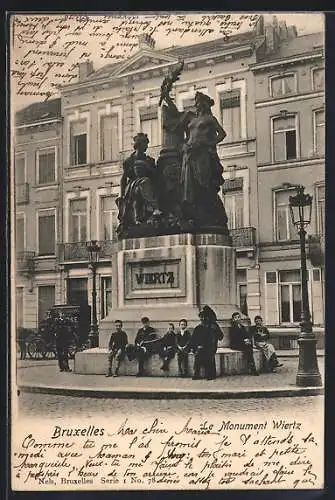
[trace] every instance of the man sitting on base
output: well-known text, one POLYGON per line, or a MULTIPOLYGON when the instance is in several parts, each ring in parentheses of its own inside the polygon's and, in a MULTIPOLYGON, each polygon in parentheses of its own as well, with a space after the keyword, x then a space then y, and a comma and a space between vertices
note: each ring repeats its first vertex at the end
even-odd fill
POLYGON ((230 340, 230 348, 242 351, 247 361, 248 371, 251 375, 259 375, 258 371, 257 371, 253 355, 253 345, 252 338, 247 328, 243 325, 241 320, 241 316, 239 312, 235 312, 232 316, 231 321, 231 326, 229 330, 230 340))
POLYGON ((254 338, 255 346, 261 350, 265 359, 266 363, 266 370, 273 372, 277 368, 283 366, 283 364, 279 363, 274 347, 271 343, 267 342, 270 336, 268 329, 263 325, 263 321, 262 317, 258 315, 254 319, 255 325, 251 327, 251 334, 254 338))
POLYGON ((108 348, 109 349, 108 360, 108 370, 106 374, 106 378, 112 376, 117 377, 119 373, 120 362, 124 359, 125 355, 126 347, 128 343, 127 333, 121 329, 123 325, 121 320, 115 320, 115 331, 111 335, 108 348), (112 372, 112 367, 114 358, 117 363, 114 374, 112 372))
POLYGON ((168 330, 161 340, 161 351, 160 356, 163 361, 161 368, 161 370, 165 371, 169 371, 169 367, 170 361, 174 358, 176 351, 176 337, 174 329, 174 324, 169 322, 169 326, 168 330))
POLYGON ((144 363, 151 355, 156 354, 160 352, 161 345, 160 340, 155 332, 154 328, 151 327, 149 323, 150 323, 149 318, 143 317, 141 320, 143 326, 138 330, 135 340, 135 354, 138 361, 138 371, 137 376, 139 377, 144 375, 144 363))

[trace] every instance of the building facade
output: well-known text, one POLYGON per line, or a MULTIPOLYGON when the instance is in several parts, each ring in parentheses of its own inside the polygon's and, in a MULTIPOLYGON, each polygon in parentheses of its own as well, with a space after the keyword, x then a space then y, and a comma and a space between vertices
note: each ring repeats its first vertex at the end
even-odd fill
POLYGON ((60 99, 55 99, 48 102, 34 104, 17 113, 16 124, 14 174, 16 215, 15 220, 16 246, 16 291, 17 325, 26 328, 35 328, 50 307, 61 300, 60 278, 57 255, 58 244, 61 240, 61 221, 62 213, 61 198, 62 124, 60 99))
MULTIPOLYGON (((56 147, 58 168, 54 183, 42 187, 38 186, 39 164, 30 135, 21 140, 20 124, 17 128, 16 153, 30 157, 31 180, 34 184, 34 196, 24 205, 17 205, 17 215, 28 213, 43 225, 43 214, 51 217, 50 209, 55 211, 56 257, 40 255, 38 244, 38 222, 29 232, 29 242, 24 249, 35 252, 31 282, 36 284, 29 301, 31 319, 23 326, 36 326, 43 310, 38 301, 39 287, 55 286, 55 303, 91 304, 92 277, 88 267, 87 242, 93 239, 100 241, 101 249, 98 270, 97 296, 99 321, 106 317, 111 304, 112 283, 111 260, 116 239, 117 215, 116 199, 119 195, 123 160, 132 152, 133 136, 140 131, 147 133, 150 141, 148 154, 157 158, 161 149, 162 137, 162 116, 158 106, 161 83, 168 70, 181 58, 186 62, 180 80, 174 85, 172 96, 180 110, 192 107, 196 90, 207 93, 215 100, 213 112, 228 134, 217 149, 224 169, 225 182, 222 193, 237 256, 237 279, 236 300, 242 311, 252 318, 261 313, 272 327, 281 328, 284 307, 293 308, 284 301, 287 292, 283 284, 283 299, 279 299, 280 279, 287 279, 280 271, 299 269, 297 242, 287 238, 274 220, 282 222, 285 203, 283 183, 296 183, 303 176, 309 179, 306 189, 317 190, 320 208, 324 173, 324 156, 316 152, 321 143, 323 91, 307 87, 307 75, 322 78, 316 68, 322 68, 322 60, 300 56, 322 52, 304 37, 297 37, 295 29, 275 21, 265 26, 262 17, 253 31, 233 36, 228 41, 220 40, 156 51, 154 40, 149 36, 140 36, 138 51, 127 60, 106 66, 96 71, 90 61, 79 64, 79 77, 77 82, 62 88, 59 113, 48 136, 37 127, 34 142, 56 147), (287 127, 292 126, 292 115, 301 128, 294 159, 293 134, 284 125, 282 114, 286 110, 287 127), (294 77, 297 87, 288 100, 281 78, 283 70, 294 77), (284 159, 280 147, 284 140, 287 145, 289 158, 284 159), (276 274, 276 291, 270 286, 271 272, 276 274), (311 126, 307 125, 307 116, 310 111, 312 118, 311 126), (315 148, 313 156, 308 156, 310 147, 315 148), (290 52, 301 51, 298 57, 290 52)), ((311 267, 312 298, 322 291, 323 270, 311 267), (313 285, 317 274, 320 270, 320 288, 313 285)), ((312 312, 320 325, 323 321, 320 306, 312 312)), ((289 297, 297 297, 298 289, 289 281, 289 297)), ((313 234, 319 232, 321 220, 313 225, 313 234)), ((17 232, 21 232, 19 221, 17 232)))
MULTIPOLYGON (((324 274, 322 245, 315 249, 316 244, 324 237, 325 177, 325 141, 324 42, 322 32, 289 39, 280 44, 274 39, 273 52, 259 60, 252 68, 255 78, 255 105, 257 149, 257 180, 259 221, 258 226, 258 260, 261 295, 261 309, 266 322, 273 331, 298 333, 301 311, 300 248, 298 232, 291 222, 288 198, 296 193, 294 185, 303 184, 307 192, 313 196, 313 209, 311 225, 307 229, 310 241, 307 245, 308 254, 309 292, 311 315, 315 327, 322 327, 324 323, 324 274)), ((284 39, 288 36, 284 26, 277 26, 277 31, 284 30, 284 39)))

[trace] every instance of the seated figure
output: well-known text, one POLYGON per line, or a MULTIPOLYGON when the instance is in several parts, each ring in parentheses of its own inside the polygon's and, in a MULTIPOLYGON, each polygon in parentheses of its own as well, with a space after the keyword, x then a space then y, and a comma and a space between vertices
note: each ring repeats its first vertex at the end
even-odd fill
POLYGON ((253 337, 255 344, 255 346, 261 350, 265 359, 266 363, 266 367, 267 371, 273 371, 277 368, 283 366, 283 365, 279 363, 275 350, 274 346, 270 343, 268 341, 270 335, 268 329, 263 325, 263 321, 262 317, 258 315, 254 319, 255 325, 251 327, 251 332, 250 332, 253 337))
POLYGON ((241 320, 241 316, 239 312, 235 312, 232 316, 231 321, 231 325, 229 330, 230 342, 230 347, 233 349, 239 350, 243 352, 247 362, 248 368, 249 373, 253 375, 259 375, 258 370, 257 372, 253 354, 253 344, 252 337, 250 333, 247 328, 243 325, 241 320))
POLYGON ((118 234, 124 234, 130 227, 143 224, 150 224, 155 222, 155 218, 159 216, 160 212, 158 208, 157 198, 155 193, 156 171, 155 160, 146 154, 149 142, 147 135, 143 133, 138 133, 134 138, 134 152, 123 162, 123 174, 121 180, 121 189, 120 198, 117 199, 117 204, 119 208, 119 212, 118 216, 120 223, 118 230, 118 234))
POLYGON ((174 324, 170 322, 168 330, 161 340, 161 351, 160 356, 163 362, 161 369, 164 371, 168 371, 170 362, 174 357, 176 352, 176 335, 174 329, 174 324))
POLYGON ((143 317, 141 320, 143 326, 139 329, 136 336, 134 345, 128 345, 126 350, 128 358, 130 361, 136 358, 138 361, 138 371, 137 376, 139 377, 144 375, 144 364, 146 360, 150 358, 154 354, 159 354, 161 351, 161 339, 157 335, 154 329, 150 325, 149 318, 143 317))
POLYGON ((128 340, 126 332, 122 330, 122 321, 116 319, 115 324, 115 331, 111 335, 109 342, 108 348, 109 352, 108 357, 108 369, 106 374, 106 378, 112 376, 117 377, 119 373, 119 369, 121 361, 124 360, 125 356, 126 345, 128 344, 128 340), (116 367, 114 373, 114 375, 112 370, 114 359, 116 362, 116 367))

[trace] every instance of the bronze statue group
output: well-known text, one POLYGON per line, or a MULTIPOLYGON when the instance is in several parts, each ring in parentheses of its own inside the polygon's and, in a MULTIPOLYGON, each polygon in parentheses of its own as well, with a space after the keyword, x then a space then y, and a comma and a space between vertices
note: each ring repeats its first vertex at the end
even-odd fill
MULTIPOLYGON (((187 320, 182 318, 179 322, 179 329, 175 331, 174 323, 170 323, 167 331, 163 337, 159 337, 150 323, 149 318, 145 317, 141 319, 142 327, 138 330, 134 344, 129 344, 127 334, 122 328, 123 324, 120 320, 115 320, 115 330, 111 335, 108 347, 108 369, 105 377, 118 376, 121 362, 127 357, 129 361, 137 360, 138 364, 138 370, 137 377, 145 376, 145 363, 152 355, 159 355, 162 363, 161 368, 162 372, 168 372, 171 360, 177 355, 179 377, 189 377, 189 357, 193 354, 194 362, 192 379, 197 380, 203 377, 208 380, 215 380, 216 374, 215 356, 219 341, 223 339, 223 333, 218 324, 215 312, 207 305, 201 309, 199 316, 200 322, 191 332, 187 327, 187 320)), ((264 361, 264 371, 272 372, 282 365, 279 362, 272 344, 268 342, 269 332, 263 324, 261 316, 256 316, 255 325, 248 328, 242 324, 240 313, 236 312, 232 316, 229 332, 231 348, 242 351, 247 361, 248 371, 251 375, 259 375, 255 363, 253 353, 255 348, 262 350, 264 361)))

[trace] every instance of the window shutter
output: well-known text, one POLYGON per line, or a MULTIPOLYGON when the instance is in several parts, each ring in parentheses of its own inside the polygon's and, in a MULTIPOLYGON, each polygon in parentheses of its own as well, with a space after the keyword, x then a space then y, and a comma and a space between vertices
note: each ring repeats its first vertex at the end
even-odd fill
POLYGON ((324 308, 323 301, 323 297, 322 282, 320 278, 321 274, 321 269, 313 269, 313 273, 312 290, 311 294, 312 296, 312 306, 313 324, 324 324, 324 316, 323 312, 324 308))
POLYGON ((53 214, 39 215, 39 255, 55 255, 55 215, 53 214))
POLYGON ((265 285, 266 289, 265 300, 265 312, 266 324, 271 325, 275 325, 279 323, 278 295, 278 276, 277 272, 265 272, 265 285))

